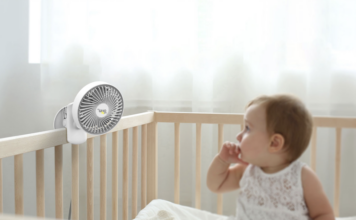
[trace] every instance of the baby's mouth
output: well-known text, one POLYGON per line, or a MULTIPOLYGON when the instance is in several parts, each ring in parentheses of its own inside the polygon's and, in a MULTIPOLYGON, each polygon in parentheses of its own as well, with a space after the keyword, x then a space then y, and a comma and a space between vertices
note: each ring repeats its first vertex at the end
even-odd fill
POLYGON ((237 150, 239 153, 238 157, 241 158, 242 157, 242 153, 240 145, 238 145, 237 148, 237 150))

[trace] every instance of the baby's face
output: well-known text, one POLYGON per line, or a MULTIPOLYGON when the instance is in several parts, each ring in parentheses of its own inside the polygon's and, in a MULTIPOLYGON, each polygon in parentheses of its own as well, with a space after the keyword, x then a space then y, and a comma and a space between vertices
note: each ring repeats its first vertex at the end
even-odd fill
POLYGON ((245 126, 244 130, 240 132, 237 136, 237 140, 240 142, 239 146, 241 150, 241 159, 249 163, 259 166, 265 165, 268 160, 268 148, 270 144, 270 137, 267 131, 266 115, 265 111, 265 107, 260 105, 254 104, 247 108, 244 120, 245 120, 245 126))

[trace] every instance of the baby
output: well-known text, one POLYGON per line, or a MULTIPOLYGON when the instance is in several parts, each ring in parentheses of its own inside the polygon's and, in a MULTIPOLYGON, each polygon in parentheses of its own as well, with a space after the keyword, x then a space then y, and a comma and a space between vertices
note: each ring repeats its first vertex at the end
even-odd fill
POLYGON ((275 95, 273 96, 262 96, 253 100, 248 104, 244 118, 245 125, 244 130, 239 133, 236 138, 239 143, 225 142, 220 151, 213 160, 209 168, 207 176, 207 186, 212 192, 221 193, 239 189, 237 201, 237 220, 249 219, 254 220, 268 219, 279 220, 302 219, 335 220, 333 211, 317 176, 309 167, 298 159, 308 146, 312 130, 312 117, 300 100, 290 95, 275 95), (229 165, 236 162, 234 166, 229 165))

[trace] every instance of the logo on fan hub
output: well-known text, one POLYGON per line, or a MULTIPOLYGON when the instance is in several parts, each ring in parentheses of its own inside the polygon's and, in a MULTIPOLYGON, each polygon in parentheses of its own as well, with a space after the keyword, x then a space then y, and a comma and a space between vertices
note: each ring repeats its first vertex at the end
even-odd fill
POLYGON ((96 115, 101 118, 106 116, 108 112, 109 108, 107 104, 104 103, 100 104, 98 107, 97 105, 96 111, 96 115))

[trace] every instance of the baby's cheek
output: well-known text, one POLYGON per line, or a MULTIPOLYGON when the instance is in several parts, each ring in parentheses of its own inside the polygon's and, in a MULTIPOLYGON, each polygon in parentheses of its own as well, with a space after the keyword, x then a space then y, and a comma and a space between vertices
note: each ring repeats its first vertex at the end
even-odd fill
POLYGON ((259 155, 259 152, 260 154, 259 148, 256 147, 252 145, 248 146, 247 148, 247 146, 240 150, 243 152, 241 153, 247 155, 251 155, 255 156, 259 155))
POLYGON ((245 146, 241 146, 241 155, 247 156, 247 155, 251 154, 251 149, 248 148, 250 147, 245 146))
POLYGON ((264 155, 262 155, 263 153, 261 149, 262 148, 259 148, 255 147, 257 148, 252 148, 250 149, 251 155, 252 153, 255 158, 259 158, 259 157, 264 155))

